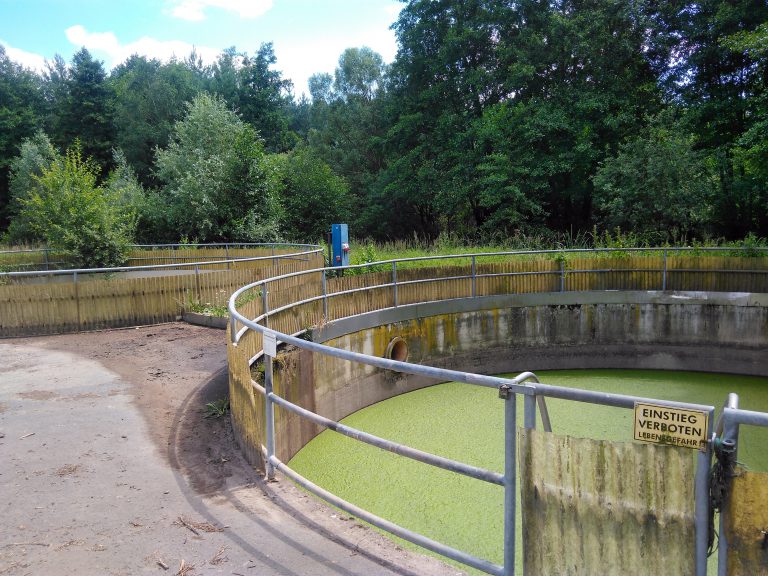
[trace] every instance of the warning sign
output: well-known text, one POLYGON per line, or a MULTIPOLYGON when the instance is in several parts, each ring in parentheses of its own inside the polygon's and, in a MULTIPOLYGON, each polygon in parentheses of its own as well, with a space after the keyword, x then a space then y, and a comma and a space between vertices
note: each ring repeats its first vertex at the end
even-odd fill
POLYGON ((642 403, 637 402, 635 408, 634 439, 642 441, 701 449, 705 447, 707 441, 708 421, 709 414, 705 411, 698 411, 673 408, 667 406, 642 403))

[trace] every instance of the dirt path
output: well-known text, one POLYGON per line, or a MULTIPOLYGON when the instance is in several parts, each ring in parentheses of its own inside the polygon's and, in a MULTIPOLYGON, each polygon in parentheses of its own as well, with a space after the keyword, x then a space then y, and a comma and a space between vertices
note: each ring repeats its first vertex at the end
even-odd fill
POLYGON ((217 330, 181 324, 166 325, 61 336, 0 341, 0 576, 35 575, 232 574, 239 575, 441 575, 459 572, 429 558, 406 552, 373 531, 317 503, 285 481, 266 485, 241 457, 234 444, 228 419, 204 419, 204 404, 227 396, 225 334, 217 330))

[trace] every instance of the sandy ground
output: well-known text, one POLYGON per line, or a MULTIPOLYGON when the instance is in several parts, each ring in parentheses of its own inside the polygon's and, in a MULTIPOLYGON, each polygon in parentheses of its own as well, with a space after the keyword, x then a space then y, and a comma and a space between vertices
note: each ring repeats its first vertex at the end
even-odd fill
POLYGON ((135 574, 334 575, 439 575, 460 573, 434 559, 407 552, 369 528, 315 501, 285 480, 268 484, 242 459, 234 443, 228 418, 204 418, 204 404, 227 396, 225 335, 222 331, 177 323, 131 329, 0 341, 0 575, 131 575, 135 574))

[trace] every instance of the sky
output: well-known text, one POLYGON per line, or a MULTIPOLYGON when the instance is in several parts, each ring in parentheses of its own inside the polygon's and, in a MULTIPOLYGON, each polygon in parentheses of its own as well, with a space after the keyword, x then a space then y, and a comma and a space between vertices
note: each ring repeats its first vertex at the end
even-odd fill
POLYGON ((67 62, 83 46, 109 70, 134 53, 166 60, 173 56, 186 57, 194 47, 208 64, 224 49, 233 46, 240 52, 255 53, 263 42, 272 42, 277 60, 274 68, 293 81, 295 95, 308 94, 307 80, 312 74, 321 72, 334 73, 340 55, 346 48, 367 46, 380 54, 387 64, 394 59, 397 47, 394 32, 388 28, 396 19, 403 4, 397 0, 0 0, 0 41, 11 59, 29 68, 43 71, 45 62, 59 53, 67 62))

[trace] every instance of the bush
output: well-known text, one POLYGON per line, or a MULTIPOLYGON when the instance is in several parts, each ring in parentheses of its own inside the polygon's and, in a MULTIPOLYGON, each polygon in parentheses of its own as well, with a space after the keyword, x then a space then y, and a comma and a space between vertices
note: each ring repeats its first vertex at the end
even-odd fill
POLYGON ((28 229, 37 237, 45 241, 49 247, 65 252, 76 266, 86 268, 119 266, 124 262, 135 224, 132 213, 121 211, 117 190, 109 187, 105 188, 97 185, 99 169, 91 158, 83 158, 79 141, 66 151, 64 158, 56 158, 49 167, 43 167, 40 176, 34 176, 34 184, 26 197, 19 199, 20 208, 17 219, 19 225, 28 229))

